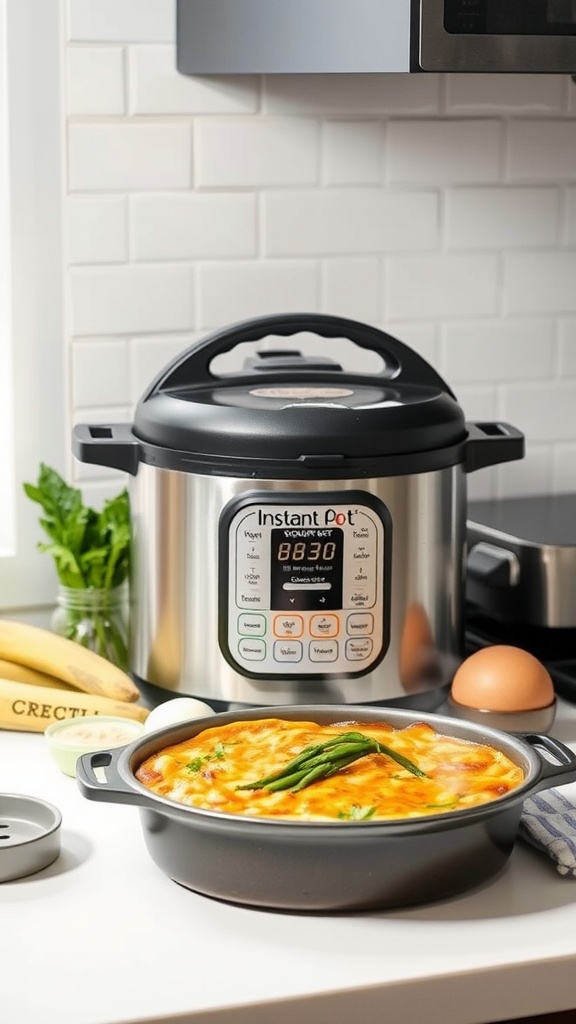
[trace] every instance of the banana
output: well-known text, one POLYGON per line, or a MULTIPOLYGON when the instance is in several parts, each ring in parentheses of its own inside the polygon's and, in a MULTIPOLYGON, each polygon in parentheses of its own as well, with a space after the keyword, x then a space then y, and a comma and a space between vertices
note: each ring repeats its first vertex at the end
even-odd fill
POLYGON ((41 686, 56 688, 58 687, 72 691, 77 689, 55 677, 16 662, 0 659, 0 678, 41 686))
POLYGON ((130 677, 111 662, 76 642, 60 636, 48 630, 25 623, 8 620, 0 620, 0 658, 21 664, 49 675, 86 693, 119 701, 133 702, 139 698, 140 693, 130 677))
POLYGON ((135 704, 81 692, 72 692, 66 689, 38 686, 6 679, 0 678, 0 729, 34 732, 43 732, 51 723, 71 718, 81 718, 88 715, 106 715, 119 716, 144 722, 149 714, 148 709, 135 704))

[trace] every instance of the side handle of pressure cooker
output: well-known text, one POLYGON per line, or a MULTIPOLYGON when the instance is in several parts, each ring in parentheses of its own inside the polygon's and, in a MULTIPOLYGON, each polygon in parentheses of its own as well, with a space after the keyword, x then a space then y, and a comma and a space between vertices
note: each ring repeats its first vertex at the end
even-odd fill
POLYGON ((525 444, 524 434, 510 424, 503 422, 482 422, 478 423, 467 423, 468 437, 465 444, 465 451, 464 468, 467 473, 490 466, 519 459, 524 456, 525 444))
POLYGON ((576 781, 576 754, 568 747, 558 739, 545 734, 523 734, 522 739, 537 751, 541 761, 541 772, 540 776, 531 792, 535 793, 552 787, 576 781), (554 760, 549 759, 542 755, 541 750, 549 754, 554 760))
POLYGON ((72 449, 74 454, 81 462, 103 466, 136 475, 139 464, 140 447, 137 438, 133 435, 131 424, 125 423, 100 425, 78 424, 72 430, 72 449))
POLYGON ((76 776, 78 785, 84 797, 90 800, 147 806, 151 803, 146 793, 140 793, 129 785, 122 777, 118 770, 118 761, 125 748, 119 747, 108 751, 91 752, 80 756, 76 763, 76 776))
POLYGON ((216 331, 185 351, 153 381, 145 398, 171 389, 215 380, 209 366, 216 356, 228 351, 241 343, 254 342, 269 336, 291 336, 301 332, 313 333, 324 338, 347 338, 360 347, 380 354, 385 365, 380 377, 430 387, 437 387, 455 397, 448 385, 422 357, 396 338, 371 326, 349 319, 321 314, 287 313, 246 320, 216 331))

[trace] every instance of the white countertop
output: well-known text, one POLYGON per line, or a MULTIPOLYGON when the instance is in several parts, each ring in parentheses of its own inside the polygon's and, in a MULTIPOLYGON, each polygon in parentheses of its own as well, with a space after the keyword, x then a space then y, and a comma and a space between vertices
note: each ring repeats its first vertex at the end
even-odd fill
MULTIPOLYGON (((55 804, 63 814, 61 854, 52 865, 33 876, 0 885, 0 1019, 3 1024, 168 1024, 336 1024, 353 1019, 408 1024, 471 1024, 576 1007, 576 879, 563 878, 548 859, 519 841, 503 873, 482 888, 445 902, 400 910, 352 914, 289 914, 230 906, 185 890, 166 877, 147 854, 137 808, 88 801, 81 795, 75 780, 61 774, 49 754, 42 735, 0 731, 0 792, 33 795, 55 804)), ((561 703, 552 733, 576 750, 576 707, 561 703)), ((562 789, 576 797, 576 783, 562 789)))

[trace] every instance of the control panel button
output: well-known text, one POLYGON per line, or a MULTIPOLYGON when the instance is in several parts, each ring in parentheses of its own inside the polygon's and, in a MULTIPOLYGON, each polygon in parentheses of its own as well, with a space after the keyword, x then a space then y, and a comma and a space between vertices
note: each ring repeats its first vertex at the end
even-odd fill
POLYGON ((329 614, 321 615, 312 615, 310 622, 310 634, 314 637, 333 637, 338 635, 339 631, 339 620, 337 616, 329 614))
POLYGON ((374 629, 374 619, 372 613, 353 613, 347 616, 346 625, 346 630, 349 636, 368 635, 372 633, 374 629))
POLYGON ((278 637, 301 637, 304 630, 304 622, 302 616, 298 615, 275 615, 273 626, 274 634, 278 637))
POLYGON ((238 645, 238 650, 241 657, 246 661, 263 661, 266 656, 266 644, 263 640, 243 638, 238 645))
POLYGON ((333 662, 337 660, 339 648, 337 642, 333 640, 315 640, 310 642, 309 647, 309 658, 311 662, 333 662))
POLYGON ((352 661, 362 661, 366 659, 371 655, 373 647, 372 639, 367 637, 358 639, 354 638, 348 639, 345 646, 345 652, 347 660, 352 661))
POLYGON ((301 642, 297 641, 284 640, 274 642, 274 660, 280 663, 292 663, 301 662, 303 655, 303 646, 301 642))
POLYGON ((237 628, 239 635, 252 636, 264 636, 266 633, 266 617, 262 614, 255 614, 243 613, 238 616, 237 628))

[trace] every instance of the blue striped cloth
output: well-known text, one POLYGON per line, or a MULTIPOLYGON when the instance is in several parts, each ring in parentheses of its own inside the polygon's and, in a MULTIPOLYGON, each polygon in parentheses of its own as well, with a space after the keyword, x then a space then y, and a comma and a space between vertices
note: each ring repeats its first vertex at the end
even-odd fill
POLYGON ((576 877, 576 806, 556 789, 550 789, 525 800, 518 834, 534 847, 547 854, 555 863, 557 871, 564 876, 576 877))

